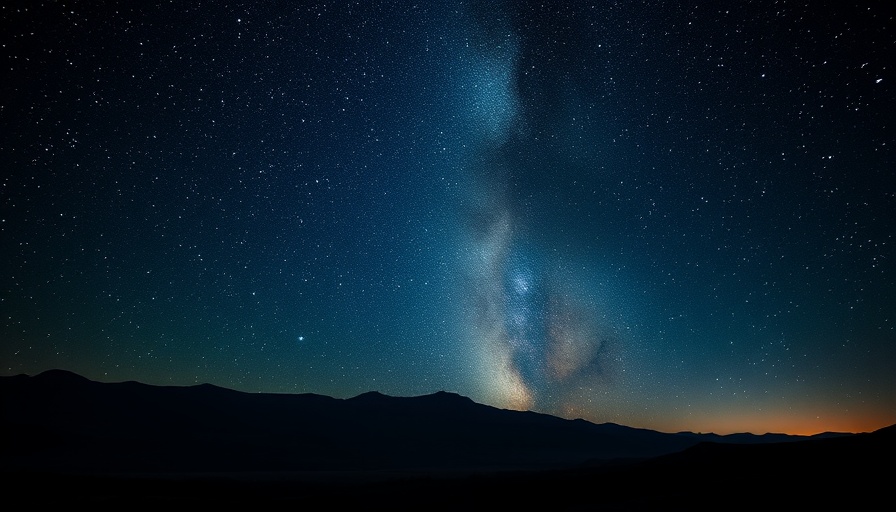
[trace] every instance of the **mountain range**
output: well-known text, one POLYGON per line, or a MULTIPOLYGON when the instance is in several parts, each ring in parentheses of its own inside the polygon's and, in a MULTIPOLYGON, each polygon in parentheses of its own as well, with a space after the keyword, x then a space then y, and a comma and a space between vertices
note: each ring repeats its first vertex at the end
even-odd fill
MULTIPOLYGON (((520 505, 532 504, 525 496, 539 496, 573 507, 589 504, 630 509, 678 504, 689 509, 697 502, 711 507, 714 501, 706 499, 722 489, 741 489, 746 500, 772 499, 779 495, 807 504, 820 495, 825 505, 842 498, 853 504, 885 492, 884 478, 894 455, 896 425, 866 434, 826 433, 814 436, 666 433, 609 423, 599 424, 536 413, 498 409, 446 391, 418 397, 392 397, 371 391, 346 400, 313 394, 251 394, 205 384, 185 387, 155 386, 134 382, 100 383, 64 370, 52 370, 33 376, 0 377, 0 471, 14 490, 46 485, 70 499, 92 499, 102 496, 195 499, 299 499, 327 495, 367 503, 376 496, 394 506, 399 496, 436 495, 463 501, 461 496, 490 496, 504 506, 518 498, 520 505), (795 492, 806 478, 814 480, 807 492, 795 492)), ((17 495, 29 502, 35 495, 17 495)))

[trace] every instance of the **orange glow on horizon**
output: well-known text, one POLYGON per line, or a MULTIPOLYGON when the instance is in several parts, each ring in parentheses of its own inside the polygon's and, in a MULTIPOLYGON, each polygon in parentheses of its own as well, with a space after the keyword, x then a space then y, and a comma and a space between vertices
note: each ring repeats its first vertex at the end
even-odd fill
POLYGON ((685 419, 660 420, 642 427, 665 432, 675 432, 688 431, 725 435, 737 433, 752 433, 758 435, 769 433, 777 433, 793 435, 813 435, 826 432, 835 432, 858 433, 871 432, 891 425, 896 424, 896 415, 892 414, 887 415, 879 411, 869 411, 864 414, 799 414, 792 411, 776 414, 772 412, 765 411, 755 413, 741 412, 718 414, 708 414, 701 416, 692 415, 685 419))

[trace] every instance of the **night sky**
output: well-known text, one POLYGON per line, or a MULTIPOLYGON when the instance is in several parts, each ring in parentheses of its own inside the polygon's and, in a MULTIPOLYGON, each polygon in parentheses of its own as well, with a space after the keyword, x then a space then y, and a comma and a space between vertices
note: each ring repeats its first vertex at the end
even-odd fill
POLYGON ((487 404, 665 431, 814 433, 829 430, 863 432, 896 423, 896 73, 896 20, 886 2, 831 2, 812 7, 796 2, 247 2, 27 2, 0 6, 3 68, 0 84, 0 164, 2 183, 0 302, 0 374, 13 375, 63 367, 99 381, 184 385, 206 382, 249 392, 316 393, 346 398, 371 390, 404 397, 448 390, 487 404))

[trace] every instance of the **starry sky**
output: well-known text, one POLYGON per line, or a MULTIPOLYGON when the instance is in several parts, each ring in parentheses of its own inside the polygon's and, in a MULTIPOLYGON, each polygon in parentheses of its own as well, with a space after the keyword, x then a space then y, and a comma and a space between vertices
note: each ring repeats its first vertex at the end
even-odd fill
POLYGON ((838 2, 818 8, 791 1, 723 2, 245 1, 155 2, 5 2, 0 9, 3 68, 0 83, 0 245, 0 373, 10 375, 63 367, 96 380, 182 385, 206 382, 248 392, 315 393, 347 398, 371 390, 403 397, 448 390, 490 405, 667 431, 816 433, 829 430, 865 432, 896 423, 896 171, 894 155, 896 21, 884 2, 838 2))

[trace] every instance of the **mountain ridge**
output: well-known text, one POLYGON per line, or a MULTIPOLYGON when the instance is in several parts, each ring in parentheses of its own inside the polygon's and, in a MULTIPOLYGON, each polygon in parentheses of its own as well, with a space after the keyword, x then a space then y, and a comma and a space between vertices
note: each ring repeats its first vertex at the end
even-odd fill
POLYGON ((437 496, 440 501, 466 507, 483 505, 477 496, 485 496, 497 505, 531 507, 533 495, 578 507, 604 503, 629 510, 692 509, 695 502, 712 509, 731 496, 747 496, 756 507, 784 497, 784 503, 829 505, 832 489, 848 503, 873 503, 888 492, 888 483, 876 481, 873 461, 891 459, 896 445, 896 425, 870 433, 787 438, 782 442, 775 436, 732 437, 687 433, 668 434, 609 423, 597 424, 581 419, 570 420, 533 412, 498 409, 448 391, 413 397, 393 397, 375 392, 344 399, 312 394, 252 394, 207 384, 188 386, 155 386, 136 382, 100 383, 63 370, 28 376, 0 377, 0 475, 25 503, 36 498, 25 490, 41 486, 57 490, 43 499, 70 503, 73 496, 91 500, 109 497, 220 503, 333 499, 365 506, 373 502, 419 509, 419 497, 437 496), (794 474, 808 479, 825 492, 808 497, 804 488, 790 484, 794 474))
POLYGON ((823 432, 810 435, 801 435, 771 432, 759 434, 748 432, 739 432, 728 434, 718 434, 711 432, 696 433, 691 431, 663 432, 641 427, 636 427, 610 422, 596 422, 581 418, 564 418, 547 413, 525 410, 505 409, 477 402, 470 398, 459 393, 442 390, 420 395, 400 396, 390 395, 374 390, 363 392, 347 398, 340 398, 314 393, 279 393, 265 392, 255 393, 237 390, 209 383, 204 383, 185 385, 166 385, 150 384, 134 380, 111 382, 103 382, 89 379, 75 372, 63 369, 50 369, 31 376, 24 374, 9 376, 0 376, 0 380, 23 380, 32 379, 36 382, 52 382, 59 386, 72 385, 139 386, 150 388, 173 390, 196 390, 203 389, 248 396, 293 397, 318 397, 322 400, 343 401, 357 403, 397 403, 397 401, 429 401, 443 403, 474 405, 512 413, 532 414, 572 422, 582 422, 611 429, 617 427, 621 429, 684 436, 691 436, 704 440, 736 440, 742 442, 752 439, 758 442, 763 442, 773 438, 778 441, 849 435, 854 433, 842 432, 823 432))
POLYGON ((150 384, 134 380, 111 382, 103 382, 90 379, 75 372, 58 368, 46 370, 32 376, 21 374, 10 376, 0 376, 0 379, 19 379, 26 378, 42 380, 61 380, 73 383, 88 383, 110 385, 132 385, 136 384, 153 388, 176 389, 214 389, 251 396, 269 395, 274 396, 284 396, 319 397, 338 401, 367 402, 380 401, 384 403, 394 400, 421 400, 426 399, 446 401, 450 399, 458 403, 467 403, 509 412, 528 413, 550 417, 565 421, 579 421, 594 425, 653 432, 675 435, 694 436, 705 440, 718 439, 724 440, 737 438, 739 443, 751 438, 758 440, 772 437, 777 440, 794 439, 807 439, 815 437, 832 437, 856 434, 849 432, 826 431, 809 435, 768 432, 759 434, 750 432, 737 432, 726 434, 719 434, 711 432, 696 432, 690 431, 664 432, 642 427, 637 427, 611 422, 596 422, 582 418, 565 418, 546 413, 528 410, 505 409, 478 402, 467 396, 451 391, 441 390, 419 395, 391 395, 375 390, 366 391, 350 397, 340 398, 322 394, 308 392, 304 393, 248 392, 209 383, 203 383, 184 385, 168 385, 150 384))

